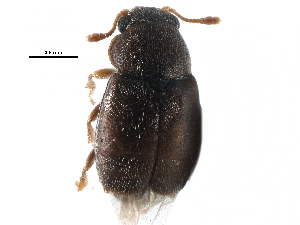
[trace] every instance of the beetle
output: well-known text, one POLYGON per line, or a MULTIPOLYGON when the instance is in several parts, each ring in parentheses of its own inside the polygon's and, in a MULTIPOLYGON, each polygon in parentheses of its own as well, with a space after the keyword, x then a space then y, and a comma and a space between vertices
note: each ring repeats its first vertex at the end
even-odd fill
POLYGON ((169 7, 158 8, 150 7, 136 7, 131 10, 123 10, 117 15, 112 28, 108 33, 94 34, 87 36, 87 41, 94 42, 107 38, 112 35, 117 26, 121 34, 115 36, 111 42, 108 52, 111 63, 116 69, 101 69, 89 75, 87 86, 90 90, 89 96, 91 103, 95 103, 91 97, 96 86, 92 78, 109 78, 108 84, 102 100, 89 115, 87 123, 88 131, 88 143, 93 142, 93 148, 87 159, 80 178, 76 184, 80 192, 87 184, 87 178, 86 173, 95 161, 99 178, 105 192, 110 193, 119 205, 118 214, 122 224, 137 224, 142 214, 146 214, 154 207, 160 204, 157 215, 163 206, 171 204, 180 190, 185 186, 193 171, 199 158, 201 141, 201 109, 197 84, 195 79, 191 72, 191 62, 188 49, 179 31, 179 18, 187 22, 200 23, 210 25, 219 23, 220 19, 216 17, 209 17, 198 19, 187 19, 169 7), (96 131, 94 131, 91 123, 97 119, 96 131))

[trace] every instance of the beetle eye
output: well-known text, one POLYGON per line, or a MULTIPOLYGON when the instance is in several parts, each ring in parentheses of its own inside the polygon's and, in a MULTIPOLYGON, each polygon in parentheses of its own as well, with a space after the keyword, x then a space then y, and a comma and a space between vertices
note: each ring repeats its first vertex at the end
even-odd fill
POLYGON ((131 18, 131 16, 127 14, 127 15, 122 16, 119 20, 118 23, 118 29, 120 33, 122 33, 128 28, 131 18))

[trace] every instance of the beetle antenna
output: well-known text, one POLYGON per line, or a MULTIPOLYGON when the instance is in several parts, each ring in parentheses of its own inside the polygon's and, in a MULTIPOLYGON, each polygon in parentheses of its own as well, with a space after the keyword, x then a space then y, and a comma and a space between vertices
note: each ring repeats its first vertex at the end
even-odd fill
POLYGON ((182 16, 173 9, 167 6, 166 6, 162 8, 162 10, 167 11, 174 14, 175 15, 182 20, 186 22, 195 23, 197 23, 209 25, 219 24, 221 21, 222 20, 218 17, 213 17, 209 16, 204 18, 196 19, 189 19, 182 16))
POLYGON ((92 42, 96 42, 104 39, 112 35, 114 32, 116 28, 118 20, 123 16, 129 13, 130 11, 126 9, 124 10, 122 10, 116 17, 114 21, 112 29, 109 32, 105 33, 93 33, 92 35, 88 35, 86 38, 87 41, 92 42))

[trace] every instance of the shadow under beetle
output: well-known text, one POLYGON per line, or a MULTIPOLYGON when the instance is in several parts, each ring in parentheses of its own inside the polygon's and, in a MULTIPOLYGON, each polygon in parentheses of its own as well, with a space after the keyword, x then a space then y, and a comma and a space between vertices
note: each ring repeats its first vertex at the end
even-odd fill
MULTIPOLYGON (((218 24, 221 20, 217 17, 209 17, 198 19, 188 19, 183 17, 174 10, 168 7, 159 8, 149 7, 136 7, 131 10, 123 10, 117 15, 112 28, 108 33, 100 34, 94 34, 87 36, 87 40, 91 42, 99 41, 112 35, 117 25, 121 34, 114 37, 108 50, 110 61, 116 69, 101 69, 90 75, 86 87, 90 89, 90 101, 94 104, 91 96, 95 88, 92 78, 110 78, 101 103, 97 105, 88 118, 88 142, 93 142, 93 149, 88 157, 79 182, 76 183, 80 192, 87 184, 86 173, 95 161, 98 174, 105 192, 110 193, 119 205, 117 211, 119 218, 123 224, 137 224, 143 214, 147 214, 154 207, 160 204, 152 219, 156 218, 166 205, 171 204, 179 191, 183 188, 191 175, 199 157, 201 141, 201 111, 197 83, 191 72, 191 63, 188 49, 179 31, 179 22, 177 17, 187 22, 207 24, 218 24), (91 123, 97 119, 95 135, 91 123)), ((155 222, 149 219, 149 223, 155 222)))

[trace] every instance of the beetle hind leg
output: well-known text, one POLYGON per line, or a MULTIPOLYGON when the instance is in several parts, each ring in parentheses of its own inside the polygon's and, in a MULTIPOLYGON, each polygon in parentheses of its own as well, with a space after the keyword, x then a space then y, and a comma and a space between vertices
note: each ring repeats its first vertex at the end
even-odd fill
POLYGON ((78 188, 77 190, 80 191, 84 189, 87 185, 88 184, 88 180, 86 174, 86 173, 92 166, 95 160, 95 153, 94 149, 93 149, 88 156, 86 160, 86 163, 84 167, 83 168, 82 174, 79 181, 76 181, 75 183, 78 188))

